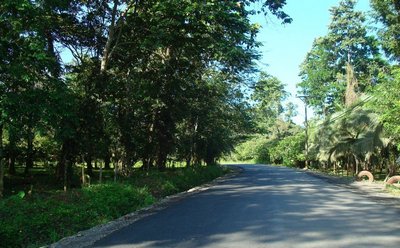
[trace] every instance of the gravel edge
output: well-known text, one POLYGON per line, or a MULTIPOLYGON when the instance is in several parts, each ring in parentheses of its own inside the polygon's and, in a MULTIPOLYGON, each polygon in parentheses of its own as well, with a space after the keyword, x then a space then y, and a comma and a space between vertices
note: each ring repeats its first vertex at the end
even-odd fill
POLYGON ((93 227, 87 230, 81 231, 72 236, 66 237, 53 244, 41 247, 44 248, 80 248, 89 247, 99 240, 122 228, 131 224, 145 217, 152 215, 178 201, 187 197, 206 190, 213 186, 225 181, 228 179, 236 176, 243 172, 243 168, 235 165, 226 165, 232 171, 207 183, 167 197, 150 206, 128 214, 107 223, 93 227))

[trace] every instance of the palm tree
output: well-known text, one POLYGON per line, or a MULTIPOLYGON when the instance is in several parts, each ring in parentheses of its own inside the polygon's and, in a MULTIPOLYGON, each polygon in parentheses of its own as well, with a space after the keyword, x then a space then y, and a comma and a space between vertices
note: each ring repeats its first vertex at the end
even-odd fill
POLYGON ((316 154, 315 158, 322 163, 333 164, 335 172, 336 170, 336 164, 340 162, 352 167, 356 175, 360 169, 360 164, 365 169, 371 162, 371 158, 378 153, 390 143, 390 139, 384 137, 383 128, 376 113, 364 106, 365 99, 369 99, 364 97, 361 101, 347 108, 332 115, 319 125, 316 133, 312 142, 312 148, 316 154))

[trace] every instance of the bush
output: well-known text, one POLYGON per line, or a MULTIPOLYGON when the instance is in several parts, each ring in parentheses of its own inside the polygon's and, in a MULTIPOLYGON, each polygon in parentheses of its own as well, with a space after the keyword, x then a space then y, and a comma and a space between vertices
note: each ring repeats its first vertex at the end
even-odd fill
POLYGON ((256 153, 254 160, 257 162, 255 163, 270 163, 271 159, 270 161, 269 145, 269 141, 268 143, 265 139, 265 141, 260 143, 258 147, 256 147, 257 152, 256 153))
POLYGON ((271 159, 274 163, 278 163, 287 166, 295 166, 301 162, 305 160, 304 153, 305 141, 304 133, 297 133, 297 134, 290 136, 285 137, 285 138, 278 142, 275 146, 270 149, 271 159))
POLYGON ((130 185, 118 184, 105 184, 66 193, 62 192, 52 195, 49 199, 39 198, 29 198, 23 199, 15 197, 11 197, 0 202, 0 233, 1 247, 16 247, 37 246, 56 241, 64 236, 69 235, 92 226, 104 223, 154 202, 154 198, 150 194, 146 188, 134 188, 130 185))
POLYGON ((121 183, 108 183, 100 185, 93 185, 89 187, 65 192, 60 191, 40 195, 26 196, 23 192, 16 195, 0 201, 0 247, 36 247, 55 242, 63 237, 71 235, 79 231, 104 223, 156 202, 156 198, 161 197, 185 190, 211 180, 225 173, 220 166, 207 166, 203 167, 183 168, 161 172, 157 171, 143 172, 137 172, 134 178, 128 179, 121 183))
POLYGON ((259 163, 270 163, 270 157, 268 147, 269 147, 269 143, 267 139, 263 136, 259 135, 256 136, 242 143, 236 147, 235 152, 233 155, 233 159, 236 161, 247 161, 251 160, 256 162, 259 163))
POLYGON ((179 191, 177 187, 171 182, 167 180, 167 182, 166 180, 162 186, 162 190, 164 193, 168 195, 173 194, 179 191))

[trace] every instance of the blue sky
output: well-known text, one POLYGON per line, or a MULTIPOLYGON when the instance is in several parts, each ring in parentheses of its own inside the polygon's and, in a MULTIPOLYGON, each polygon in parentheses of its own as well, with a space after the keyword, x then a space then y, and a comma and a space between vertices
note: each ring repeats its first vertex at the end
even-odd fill
MULTIPOLYGON (((294 119, 295 123, 299 124, 303 124, 304 120, 304 106, 302 102, 295 97, 297 91, 296 84, 300 82, 299 73, 299 67, 309 50, 311 49, 313 41, 317 37, 326 35, 331 18, 329 9, 334 6, 338 6, 340 0, 287 0, 287 4, 283 10, 292 17, 293 21, 291 24, 283 25, 277 20, 270 16, 265 17, 261 15, 252 18, 252 21, 261 24, 263 28, 259 34, 258 39, 263 45, 260 49, 262 53, 263 57, 260 62, 260 66, 270 74, 277 77, 286 85, 286 89, 292 95, 288 100, 294 102, 298 107, 298 114, 294 119)), ((357 10, 370 11, 369 0, 358 0, 357 6, 357 10)))

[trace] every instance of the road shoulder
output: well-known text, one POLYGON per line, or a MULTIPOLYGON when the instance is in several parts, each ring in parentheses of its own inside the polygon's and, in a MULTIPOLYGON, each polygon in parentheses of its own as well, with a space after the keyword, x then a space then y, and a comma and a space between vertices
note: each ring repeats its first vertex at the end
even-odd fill
POLYGON ((353 193, 361 194, 375 201, 376 202, 385 204, 396 208, 400 210, 400 196, 395 196, 385 191, 385 184, 380 182, 374 182, 370 183, 361 181, 356 181, 352 179, 334 176, 319 172, 307 170, 302 170, 307 174, 325 181, 331 184, 346 188, 350 191, 355 192, 353 193))

